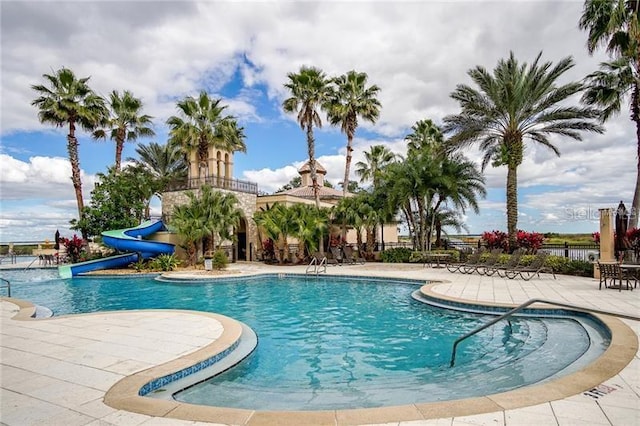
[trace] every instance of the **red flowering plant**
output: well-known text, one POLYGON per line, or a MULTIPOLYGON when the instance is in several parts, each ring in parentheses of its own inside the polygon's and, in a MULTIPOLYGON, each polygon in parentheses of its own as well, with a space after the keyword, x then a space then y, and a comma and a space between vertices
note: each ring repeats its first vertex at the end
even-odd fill
POLYGON ((530 252, 535 252, 542 247, 543 242, 544 238, 543 234, 534 232, 529 232, 518 230, 517 236, 518 246, 521 248, 526 248, 530 252))
POLYGON ((275 258, 275 251, 274 244, 273 240, 269 238, 263 241, 263 256, 265 260, 271 260, 275 258))
POLYGON ((338 247, 342 245, 342 239, 340 235, 335 236, 331 234, 329 242, 330 247, 338 247))
POLYGON ((592 234, 592 238, 595 244, 599 244, 600 242, 600 232, 593 232, 592 234))
POLYGON ((71 239, 62 237, 60 241, 65 248, 68 257, 71 263, 76 263, 82 259, 84 255, 85 249, 84 251, 85 241, 74 234, 71 239))
POLYGON ((626 235, 629 242, 630 242, 631 246, 637 254, 640 250, 640 229, 638 228, 632 228, 628 230, 626 235))
MULTIPOLYGON (((540 233, 523 231, 519 230, 517 233, 517 241, 518 247, 525 248, 533 252, 541 248, 545 237, 540 233)), ((485 243, 488 249, 502 248, 507 253, 509 250, 508 234, 501 231, 495 230, 490 232, 484 232, 482 235, 482 239, 485 243)))
POLYGON ((485 243, 488 249, 490 250, 498 248, 502 248, 504 251, 508 251, 508 234, 504 232, 497 230, 489 232, 484 232, 482 235, 482 239, 485 243))

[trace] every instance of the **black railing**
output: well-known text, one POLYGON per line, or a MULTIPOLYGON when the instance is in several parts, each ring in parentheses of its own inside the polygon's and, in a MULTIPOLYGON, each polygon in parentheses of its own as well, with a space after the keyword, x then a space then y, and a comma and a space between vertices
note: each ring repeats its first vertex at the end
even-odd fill
POLYGON ((166 191, 176 191, 192 189, 196 189, 206 184, 214 188, 218 188, 233 191, 254 194, 258 194, 258 187, 257 183, 235 179, 231 179, 217 176, 211 176, 204 178, 196 178, 173 181, 168 184, 166 191))

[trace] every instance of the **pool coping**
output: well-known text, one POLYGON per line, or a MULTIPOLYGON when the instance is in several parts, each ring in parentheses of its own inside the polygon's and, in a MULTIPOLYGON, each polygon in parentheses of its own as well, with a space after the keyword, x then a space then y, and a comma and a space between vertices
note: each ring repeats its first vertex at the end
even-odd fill
MULTIPOLYGON (((248 425, 301 424, 355 424, 411 421, 463 416, 515 409, 566 398, 589 390, 616 375, 633 360, 638 350, 638 338, 634 331, 620 320, 606 315, 594 315, 608 327, 611 333, 611 343, 603 355, 579 371, 551 381, 506 392, 464 399, 374 408, 308 411, 265 411, 196 405, 172 400, 165 400, 139 396, 140 389, 149 382, 220 354, 238 341, 241 334, 241 324, 232 318, 205 312, 167 309, 163 310, 137 310, 141 312, 187 312, 191 314, 212 317, 220 321, 224 329, 220 338, 196 351, 168 362, 135 373, 120 380, 105 393, 104 403, 114 408, 152 416, 186 420, 248 425)), ((432 291, 432 287, 442 283, 442 281, 421 286, 420 291, 437 298, 478 306, 496 306, 512 308, 518 305, 485 302, 449 297, 432 291)), ((30 302, 12 298, 5 298, 21 308, 12 320, 34 320, 35 306, 30 302)), ((119 312, 101 311, 97 313, 64 315, 70 317, 78 315, 115 314, 119 312)), ((50 319, 37 319, 37 321, 47 321, 50 319)))

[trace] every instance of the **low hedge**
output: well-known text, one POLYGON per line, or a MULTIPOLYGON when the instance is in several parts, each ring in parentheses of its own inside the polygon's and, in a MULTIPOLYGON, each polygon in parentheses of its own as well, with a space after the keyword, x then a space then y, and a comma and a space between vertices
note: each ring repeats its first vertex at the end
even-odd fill
MULTIPOLYGON (((574 260, 561 256, 549 255, 545 261, 545 265, 552 268, 556 274, 590 277, 593 277, 593 263, 582 260, 574 260)), ((422 263, 424 258, 423 252, 419 251, 414 251, 407 248, 395 248, 381 252, 381 261, 388 263, 422 263)), ((461 258, 461 253, 457 250, 434 250, 433 253, 447 253, 452 255, 450 261, 455 262, 459 262, 461 258)), ((529 265, 534 259, 536 255, 523 255, 519 264, 524 265, 529 265)), ((506 264, 510 258, 510 254, 502 254, 497 262, 500 264, 506 264)), ((485 261, 488 257, 490 253, 484 253, 481 257, 481 262, 485 261)))

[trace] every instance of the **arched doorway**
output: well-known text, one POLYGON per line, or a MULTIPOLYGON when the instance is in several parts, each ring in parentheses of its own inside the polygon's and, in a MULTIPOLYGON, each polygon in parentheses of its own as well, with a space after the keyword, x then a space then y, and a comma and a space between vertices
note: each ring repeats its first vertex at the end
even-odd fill
POLYGON ((241 217, 238 227, 236 228, 237 248, 236 259, 244 261, 249 259, 249 249, 247 239, 247 223, 245 218, 241 217))

